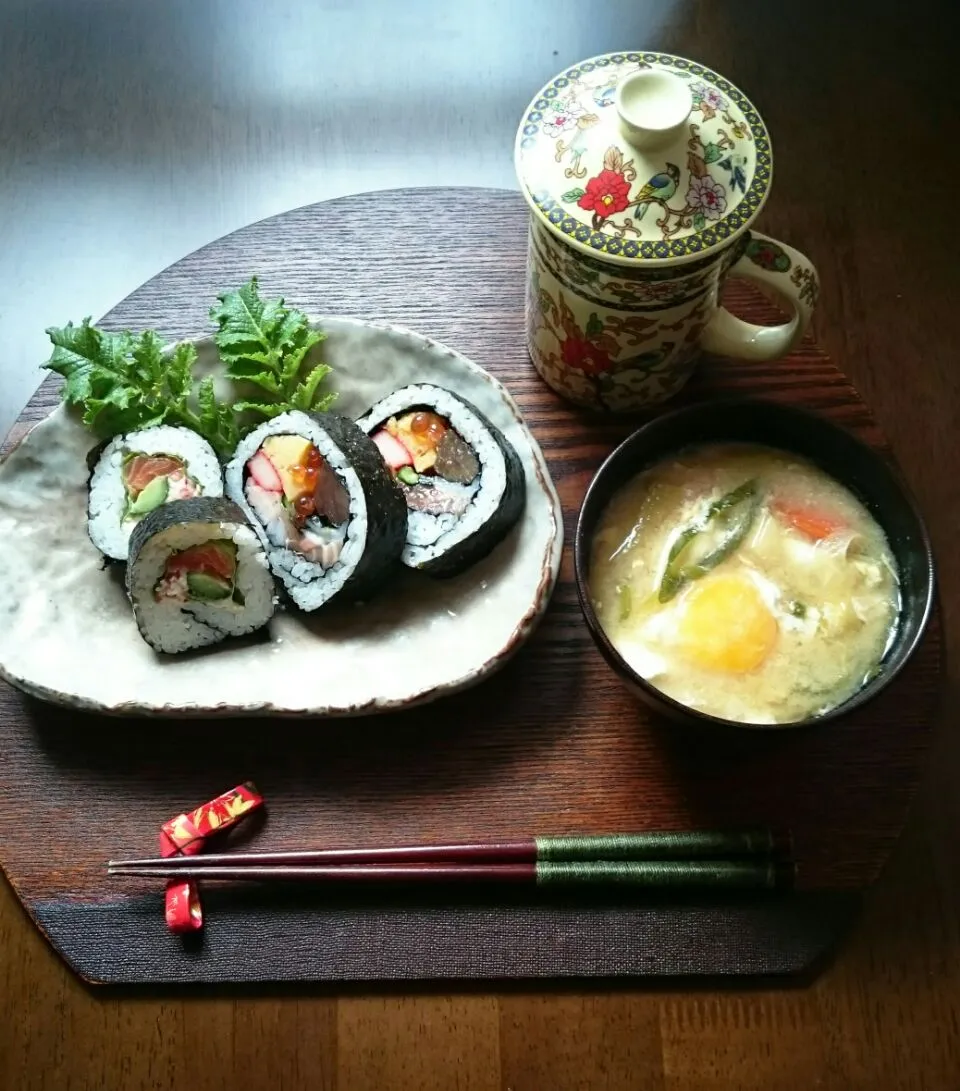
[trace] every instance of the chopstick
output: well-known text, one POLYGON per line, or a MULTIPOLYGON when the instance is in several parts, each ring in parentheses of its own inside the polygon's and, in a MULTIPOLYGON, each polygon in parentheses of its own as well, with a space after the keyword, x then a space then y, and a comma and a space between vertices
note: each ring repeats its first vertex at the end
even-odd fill
POLYGON ((256 853, 226 853, 187 857, 153 858, 109 862, 108 868, 117 871, 130 868, 172 868, 178 870, 193 866, 212 867, 223 865, 233 867, 335 865, 386 865, 448 863, 481 864, 534 863, 547 861, 644 860, 669 860, 785 856, 790 852, 790 835, 765 828, 726 831, 655 831, 639 833, 575 836, 533 837, 509 841, 337 848, 256 853))
POLYGON ((623 885, 649 887, 706 886, 740 888, 773 888, 792 884, 793 869, 789 862, 789 838, 765 830, 656 832, 575 837, 530 838, 489 843, 389 846, 121 860, 108 862, 108 874, 114 877, 142 877, 228 881, 300 881, 326 883, 511 883, 544 885, 623 885))
POLYGON ((514 884, 542 886, 623 886, 657 888, 704 887, 738 889, 772 889, 793 885, 793 868, 788 862, 771 860, 612 861, 491 864, 326 865, 278 865, 206 866, 201 856, 188 859, 185 867, 172 859, 162 862, 165 866, 132 866, 115 862, 107 870, 114 877, 139 877, 257 882, 292 881, 339 884, 360 883, 418 883, 514 884))

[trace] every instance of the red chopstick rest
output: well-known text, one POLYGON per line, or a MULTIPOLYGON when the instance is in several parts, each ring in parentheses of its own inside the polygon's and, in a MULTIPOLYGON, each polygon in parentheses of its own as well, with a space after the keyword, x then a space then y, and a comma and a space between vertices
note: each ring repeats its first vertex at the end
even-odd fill
MULTIPOLYGON (((246 782, 188 813, 180 815, 164 823, 159 834, 159 848, 161 856, 194 855, 201 851, 207 838, 232 826, 263 805, 263 800, 252 783, 246 782)), ((194 881, 169 880, 165 892, 165 917, 167 926, 174 934, 185 934, 200 931, 203 926, 203 913, 198 888, 194 881)))
MULTIPOLYGON (((202 906, 196 882, 192 880, 185 881, 171 880, 166 883, 165 894, 165 918, 168 929, 175 934, 183 934, 201 930, 203 925, 202 906)), ((188 845, 181 851, 161 829, 159 836, 160 854, 164 857, 180 855, 193 855, 199 852, 202 847, 202 841, 195 841, 188 845)))
POLYGON ((185 847, 195 842, 201 842, 207 837, 230 827, 247 814, 263 805, 263 800, 251 782, 245 782, 190 812, 178 816, 163 824, 161 830, 179 851, 184 851, 185 847))

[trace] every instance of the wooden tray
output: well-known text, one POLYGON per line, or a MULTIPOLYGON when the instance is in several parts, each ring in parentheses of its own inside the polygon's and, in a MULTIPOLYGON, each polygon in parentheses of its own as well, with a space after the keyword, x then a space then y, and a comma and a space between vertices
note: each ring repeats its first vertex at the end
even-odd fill
MULTIPOLYGON (((76 972, 95 982, 328 980, 711 974, 797 974, 817 966, 857 911, 858 894, 876 878, 904 822, 928 749, 941 669, 939 613, 907 669, 880 699, 849 719, 822 731, 705 735, 655 721, 617 683, 592 645, 576 603, 570 543, 579 503, 595 467, 637 421, 600 421, 566 406, 535 375, 522 344, 526 211, 520 196, 506 191, 436 189, 367 194, 300 209, 241 230, 185 258, 143 286, 104 318, 105 327, 154 328, 172 338, 203 332, 214 293, 258 272, 264 289, 315 313, 341 313, 397 322, 447 342, 494 372, 514 394, 544 448, 563 504, 568 535, 560 583, 544 622, 527 647, 492 681, 468 693, 407 713, 369 720, 180 723, 102 719, 45 706, 0 686, 0 852, 7 877, 33 919, 76 972), (249 777, 266 795, 270 816, 253 834, 258 848, 565 832, 772 823, 795 830, 800 889, 791 897, 631 905, 521 898, 426 900, 224 891, 205 895, 207 926, 201 943, 186 946, 164 931, 161 896, 150 887, 113 886, 103 874, 107 857, 152 853, 161 821, 249 777)), ((823 353, 810 343, 777 365, 706 362, 682 401, 743 392, 818 410, 879 448, 885 443, 855 391, 823 353)), ((754 322, 776 321, 775 309, 742 281, 728 287, 730 305, 754 322)), ((38 390, 8 440, 13 441, 57 402, 51 381, 38 390)))

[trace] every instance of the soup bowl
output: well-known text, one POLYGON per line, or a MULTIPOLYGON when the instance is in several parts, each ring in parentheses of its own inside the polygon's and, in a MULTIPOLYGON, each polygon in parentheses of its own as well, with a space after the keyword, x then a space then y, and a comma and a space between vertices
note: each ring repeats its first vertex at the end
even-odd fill
POLYGON ((860 708, 884 690, 905 666, 923 636, 934 604, 934 563, 929 536, 910 489, 889 460, 844 429, 811 412, 759 400, 733 399, 696 404, 662 415, 632 434, 612 452, 593 477, 581 506, 575 538, 575 573, 581 608, 593 638, 606 661, 634 693, 657 713, 684 723, 765 730, 779 730, 829 722, 860 708), (725 442, 757 444, 801 455, 852 492, 862 502, 885 533, 899 570, 901 603, 894 634, 878 666, 866 683, 845 701, 821 713, 794 721, 763 724, 724 719, 676 701, 638 673, 621 655, 606 634, 595 611, 590 592, 591 549, 599 521, 612 497, 640 472, 690 446, 725 442))

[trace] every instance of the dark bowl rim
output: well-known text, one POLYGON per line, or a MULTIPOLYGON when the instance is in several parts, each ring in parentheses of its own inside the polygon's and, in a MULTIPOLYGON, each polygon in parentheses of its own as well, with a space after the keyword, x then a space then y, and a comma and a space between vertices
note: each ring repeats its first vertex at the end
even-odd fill
MULTIPOLYGON (((741 731, 784 731, 814 728, 847 716, 871 702, 890 685, 912 659, 927 630, 937 599, 936 567, 931 538, 914 493, 891 453, 871 446, 848 429, 813 410, 752 396, 732 396, 699 400, 658 415, 640 425, 612 450, 593 474, 579 508, 574 539, 574 572, 581 611, 597 646, 612 669, 648 697, 650 705, 664 705, 673 719, 704 726, 741 731), (791 721, 770 724, 738 721, 706 713, 676 700, 660 690, 631 667, 608 638, 594 611, 588 590, 589 547, 585 540, 585 513, 593 495, 600 491, 603 479, 625 450, 638 442, 638 437, 699 412, 733 407, 771 411, 832 430, 860 448, 881 472, 887 475, 916 521, 919 532, 918 548, 924 559, 925 585, 916 630, 899 652, 896 665, 873 679, 845 701, 822 714, 791 721)), ((839 474, 830 474, 846 487, 852 488, 839 474)), ((668 457, 665 451, 653 461, 668 457)), ((917 599, 910 610, 917 613, 917 599)))

